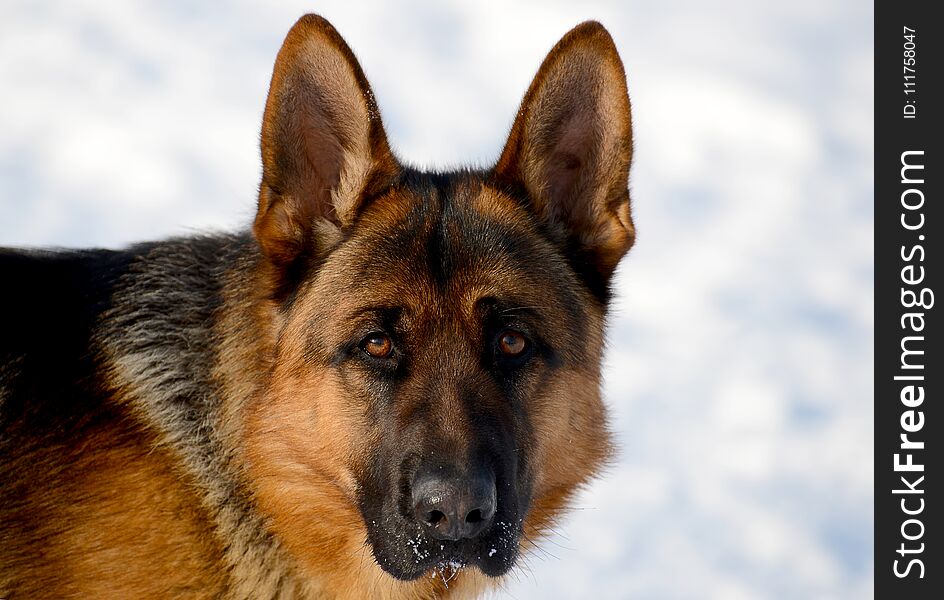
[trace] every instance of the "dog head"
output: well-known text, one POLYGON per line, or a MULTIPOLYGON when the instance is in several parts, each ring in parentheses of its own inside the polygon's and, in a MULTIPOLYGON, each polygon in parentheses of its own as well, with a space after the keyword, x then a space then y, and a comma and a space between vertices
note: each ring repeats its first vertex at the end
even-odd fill
POLYGON ((250 478, 257 502, 280 541, 302 563, 315 570, 330 556, 336 563, 365 553, 364 540, 375 563, 397 579, 412 580, 435 569, 473 566, 494 577, 513 567, 523 536, 538 536, 577 488, 598 470, 610 449, 599 387, 604 320, 613 270, 635 239, 626 184, 631 155, 631 119, 623 68, 611 38, 600 24, 584 23, 567 34, 548 55, 524 99, 501 156, 492 169, 426 173, 403 166, 391 152, 371 89, 353 54, 335 30, 319 16, 305 16, 293 27, 278 55, 265 112, 262 134, 263 177, 254 229, 269 306, 272 359, 264 395, 250 408, 245 424, 250 478))

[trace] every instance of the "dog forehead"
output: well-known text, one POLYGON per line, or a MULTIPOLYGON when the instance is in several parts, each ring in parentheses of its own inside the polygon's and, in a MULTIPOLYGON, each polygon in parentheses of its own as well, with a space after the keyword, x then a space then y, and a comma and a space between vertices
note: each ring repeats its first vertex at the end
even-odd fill
POLYGON ((345 268, 350 283, 371 286, 378 291, 387 288, 392 295, 415 289, 430 289, 454 295, 463 289, 494 286, 515 287, 534 279, 543 270, 535 268, 539 263, 559 262, 553 251, 537 230, 530 214, 510 198, 476 181, 429 177, 399 188, 374 201, 359 219, 343 249, 345 268))
POLYGON ((309 298, 319 298, 317 311, 330 320, 351 323, 363 322, 362 315, 387 307, 404 317, 440 323, 448 329, 470 325, 481 318, 480 300, 496 299, 502 308, 531 307, 546 322, 580 323, 586 318, 583 288, 561 252, 541 232, 531 213, 517 200, 487 185, 473 174, 416 176, 370 202, 348 232, 347 238, 322 265, 309 298))

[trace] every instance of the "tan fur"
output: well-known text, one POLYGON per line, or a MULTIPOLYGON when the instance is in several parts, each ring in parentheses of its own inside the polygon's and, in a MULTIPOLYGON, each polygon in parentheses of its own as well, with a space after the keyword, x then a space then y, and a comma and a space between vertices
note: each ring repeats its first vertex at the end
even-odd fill
POLYGON ((77 449, 68 468, 53 473, 38 471, 37 476, 51 478, 35 488, 40 496, 30 498, 33 505, 45 511, 45 517, 34 518, 43 525, 39 531, 22 531, 34 555, 27 579, 14 582, 0 582, 0 596, 4 587, 16 588, 22 597, 35 598, 215 598, 221 593, 225 579, 220 563, 221 549, 208 534, 208 522, 189 477, 177 467, 177 459, 164 448, 155 447, 128 422, 91 435, 85 446, 77 449), (57 490, 53 497, 39 491, 44 488, 57 490))

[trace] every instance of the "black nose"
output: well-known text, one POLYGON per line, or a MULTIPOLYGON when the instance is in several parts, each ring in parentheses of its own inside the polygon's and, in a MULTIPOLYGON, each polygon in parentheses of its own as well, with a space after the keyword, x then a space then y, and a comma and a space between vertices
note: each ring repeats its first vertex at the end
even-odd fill
POLYGON ((420 524, 424 526, 432 537, 441 540, 458 540, 464 538, 474 538, 490 524, 496 509, 496 488, 494 478, 491 474, 480 474, 469 477, 448 477, 430 474, 416 476, 412 488, 412 496, 415 517, 420 524))

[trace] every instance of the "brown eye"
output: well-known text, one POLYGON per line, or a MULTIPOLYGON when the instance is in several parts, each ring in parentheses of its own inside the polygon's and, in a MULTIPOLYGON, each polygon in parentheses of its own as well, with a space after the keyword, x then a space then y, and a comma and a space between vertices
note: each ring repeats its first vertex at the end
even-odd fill
POLYGON ((366 337, 361 344, 363 350, 375 358, 386 358, 391 354, 393 346, 390 337, 385 334, 379 333, 373 333, 366 337))
POLYGON ((523 334, 509 330, 502 333, 498 341, 499 350, 507 357, 517 357, 524 353, 527 347, 527 340, 523 334))

